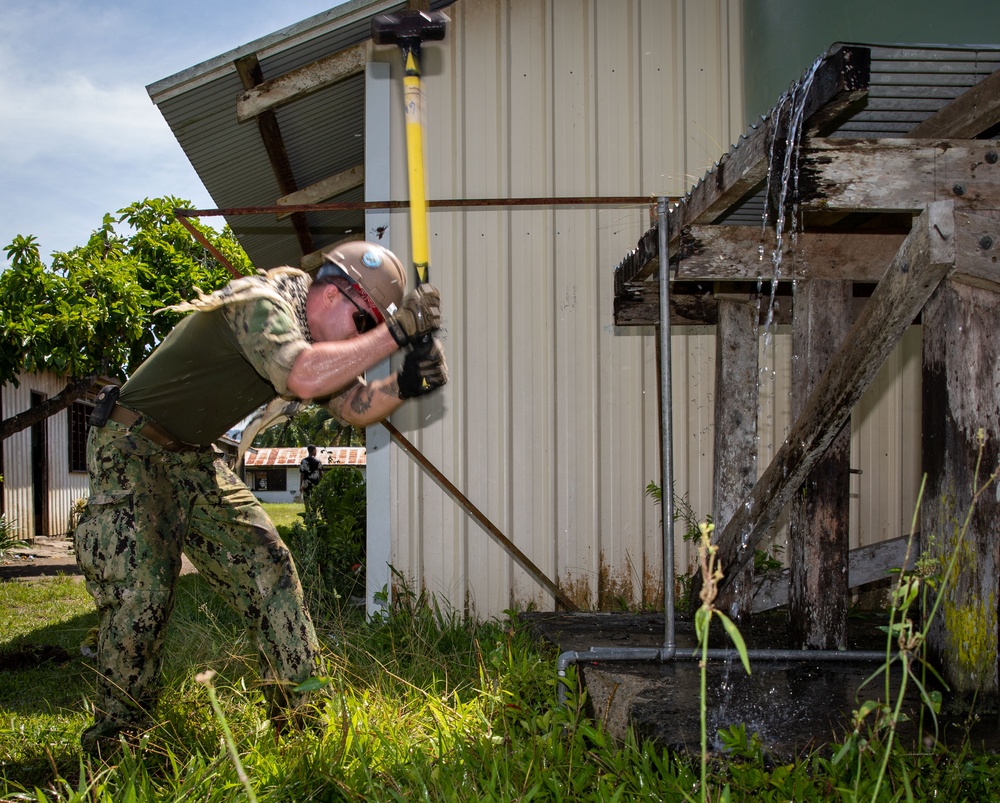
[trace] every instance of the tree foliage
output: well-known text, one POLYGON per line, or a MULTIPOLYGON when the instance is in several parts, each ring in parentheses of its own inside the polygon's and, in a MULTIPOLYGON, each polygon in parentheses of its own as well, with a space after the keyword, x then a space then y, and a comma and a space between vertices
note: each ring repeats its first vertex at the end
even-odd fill
POLYGON ((303 447, 310 444, 323 447, 345 447, 359 445, 364 445, 364 432, 348 425, 341 424, 328 410, 318 405, 306 405, 295 415, 282 423, 264 430, 257 435, 252 444, 255 448, 278 447, 303 447))
MULTIPOLYGON (((19 235, 4 249, 11 266, 0 275, 0 384, 18 384, 20 374, 47 370, 67 377, 67 392, 60 397, 61 410, 87 389, 86 379, 107 376, 125 380, 178 321, 180 314, 158 310, 194 296, 196 287, 206 291, 221 287, 232 277, 174 216, 173 209, 191 204, 174 196, 140 201, 106 216, 85 245, 53 254, 49 267, 42 262, 36 237, 19 235)), ((251 264, 228 226, 221 234, 195 221, 194 225, 240 273, 251 273, 251 264)), ((20 419, 4 421, 0 440, 35 421, 20 419)))

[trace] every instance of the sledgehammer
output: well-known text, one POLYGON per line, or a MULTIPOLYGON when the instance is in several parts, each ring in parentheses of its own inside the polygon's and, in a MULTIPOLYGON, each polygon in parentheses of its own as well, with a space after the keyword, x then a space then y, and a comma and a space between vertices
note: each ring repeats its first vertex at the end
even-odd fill
POLYGON ((404 70, 404 105, 409 185, 412 258, 419 283, 427 282, 429 277, 428 223, 424 166, 423 117, 420 52, 422 42, 442 40, 445 35, 447 17, 441 12, 427 12, 408 10, 373 17, 371 28, 373 41, 377 44, 397 44, 401 50, 404 70))

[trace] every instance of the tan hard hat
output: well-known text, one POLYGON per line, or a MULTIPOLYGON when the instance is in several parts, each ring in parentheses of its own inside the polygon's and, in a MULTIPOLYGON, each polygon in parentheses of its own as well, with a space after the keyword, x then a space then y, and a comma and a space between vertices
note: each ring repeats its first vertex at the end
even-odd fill
POLYGON ((354 285, 360 287, 377 308, 383 318, 394 313, 399 308, 406 290, 406 274, 402 263, 392 252, 377 244, 357 240, 341 244, 324 253, 324 263, 315 276, 317 281, 325 281, 338 276, 345 278, 354 285))

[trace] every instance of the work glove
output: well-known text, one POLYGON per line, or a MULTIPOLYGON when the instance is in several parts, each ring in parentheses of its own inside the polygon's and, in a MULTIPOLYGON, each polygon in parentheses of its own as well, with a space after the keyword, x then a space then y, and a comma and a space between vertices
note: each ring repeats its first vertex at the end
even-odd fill
POLYGON ((440 295, 438 290, 429 284, 420 284, 403 299, 400 309, 395 314, 387 316, 386 323, 390 332, 399 346, 414 345, 423 338, 439 328, 441 319, 440 308, 440 295))
POLYGON ((403 366, 398 375, 399 398, 404 399, 422 396, 447 383, 448 373, 443 346, 436 338, 429 336, 426 341, 419 342, 406 356, 403 366))

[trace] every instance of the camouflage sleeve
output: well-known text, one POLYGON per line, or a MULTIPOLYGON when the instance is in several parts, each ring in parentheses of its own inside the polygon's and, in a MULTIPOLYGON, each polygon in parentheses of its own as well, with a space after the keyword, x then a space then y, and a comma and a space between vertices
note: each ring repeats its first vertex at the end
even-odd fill
POLYGON ((279 394, 288 394, 287 381, 293 365, 301 352, 309 346, 292 310, 270 298, 259 298, 226 305, 223 309, 243 354, 259 374, 273 385, 279 394))

